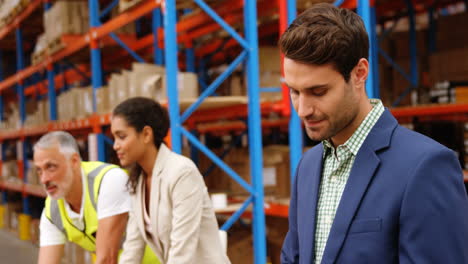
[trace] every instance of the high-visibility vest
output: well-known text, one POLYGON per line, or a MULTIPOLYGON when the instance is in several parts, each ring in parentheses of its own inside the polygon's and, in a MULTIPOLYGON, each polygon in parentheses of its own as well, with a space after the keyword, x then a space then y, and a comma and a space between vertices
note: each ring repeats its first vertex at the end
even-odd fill
MULTIPOLYGON (((100 186, 104 175, 112 168, 118 168, 118 166, 101 162, 81 162, 81 167, 85 174, 83 185, 84 185, 84 202, 83 206, 84 220, 84 230, 81 230, 74 226, 65 209, 65 201, 62 199, 54 200, 47 196, 45 207, 46 217, 63 233, 64 233, 68 240, 80 246, 87 251, 94 252, 96 251, 96 234, 98 227, 97 204, 100 186)), ((159 262, 152 250, 147 246, 145 251, 145 255, 142 263, 146 264, 159 262)))

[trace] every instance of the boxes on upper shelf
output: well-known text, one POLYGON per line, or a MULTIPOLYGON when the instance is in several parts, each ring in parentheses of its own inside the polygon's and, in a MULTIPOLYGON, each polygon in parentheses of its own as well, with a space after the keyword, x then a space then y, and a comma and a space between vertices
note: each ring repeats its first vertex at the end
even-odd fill
POLYGON ((44 12, 44 26, 46 38, 48 43, 57 39, 65 34, 82 34, 89 31, 89 16, 88 3, 83 1, 71 0, 65 1, 55 1, 51 8, 48 11, 44 12))

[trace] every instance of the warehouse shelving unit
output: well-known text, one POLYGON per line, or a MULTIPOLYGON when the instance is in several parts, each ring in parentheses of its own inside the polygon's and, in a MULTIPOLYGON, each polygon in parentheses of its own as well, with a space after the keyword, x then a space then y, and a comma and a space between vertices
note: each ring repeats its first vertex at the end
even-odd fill
MULTIPOLYGON (((107 141, 103 128, 109 125, 111 116, 94 114, 85 119, 63 122, 57 122, 56 92, 66 86, 66 82, 90 77, 93 89, 93 108, 96 112, 96 91, 103 86, 103 72, 117 61, 130 56, 137 61, 145 61, 139 54, 153 54, 155 64, 166 65, 168 94, 168 104, 171 120, 171 148, 180 154, 182 146, 182 137, 186 137, 190 143, 205 154, 248 191, 250 196, 243 203, 240 209, 221 228, 227 229, 252 205, 255 263, 266 263, 265 215, 288 217, 288 206, 264 201, 262 177, 262 127, 289 125, 291 178, 302 154, 302 130, 299 118, 291 106, 287 87, 282 87, 283 100, 278 103, 259 103, 258 37, 277 32, 283 32, 296 16, 296 0, 278 0, 274 4, 258 1, 226 0, 225 5, 212 8, 201 0, 193 0, 205 13, 177 20, 175 0, 157 1, 145 0, 102 25, 99 18, 104 11, 100 12, 99 0, 89 0, 90 31, 82 36, 63 36, 64 49, 45 58, 42 63, 25 67, 21 31, 22 23, 45 2, 44 9, 50 8, 50 1, 32 0, 30 4, 11 24, 0 29, 0 40, 15 31, 18 66, 17 73, 5 79, 0 68, 0 119, 3 119, 4 95, 11 94, 11 88, 16 85, 22 119, 24 121, 24 106, 25 96, 47 95, 50 103, 50 123, 38 126, 24 127, 14 131, 0 133, 0 146, 7 141, 17 142, 19 175, 24 184, 0 183, 0 189, 21 192, 24 197, 24 208, 28 208, 28 195, 45 197, 44 191, 26 182, 24 155, 28 137, 36 137, 53 130, 83 131, 89 135, 90 160, 106 160, 105 145, 107 141), (238 50, 239 54, 223 74, 210 85, 204 85, 204 91, 199 98, 180 115, 177 87, 177 73, 181 67, 190 72, 195 72, 195 59, 214 53, 212 61, 226 60, 224 55, 216 52, 221 48, 238 50), (196 133, 231 130, 247 130, 250 143, 252 186, 244 180, 201 142, 196 133), (196 109, 236 67, 244 62, 247 74, 248 92, 248 104, 224 107, 222 113, 218 115, 209 110, 196 109), (148 14, 152 16, 152 33, 139 39, 129 36, 118 36, 111 32, 148 14), (58 72, 55 64, 89 46, 91 65, 78 65, 58 72), (215 40, 199 49, 194 48, 192 40, 221 29, 229 32, 232 38, 228 40, 215 40), (265 26, 257 33, 257 17, 279 12, 280 30, 276 24, 265 26), (103 58, 99 44, 110 45, 116 42, 123 46, 124 50, 118 51, 113 58, 103 58), (196 126, 199 123, 234 117, 248 117, 248 122, 233 121, 222 127, 215 125, 196 126), (47 79, 26 86, 26 81, 46 69, 47 79), (284 117, 276 121, 261 120, 262 114, 270 112, 280 113, 284 117), (229 25, 243 20, 244 32, 238 32, 229 25), (179 56, 178 46, 184 46, 184 56, 179 56)), ((410 37, 411 63, 410 75, 403 72, 378 45, 376 33, 376 13, 385 15, 388 10, 408 9, 410 17, 410 32, 415 33, 414 14, 421 10, 422 0, 408 1, 396 4, 397 1, 387 1, 380 6, 371 0, 336 0, 335 5, 358 10, 370 34, 370 75, 366 86, 369 97, 379 98, 378 53, 409 78, 412 88, 418 85, 415 37, 410 37)), ((394 108, 391 112, 400 120, 409 120, 414 117, 467 120, 468 105, 448 105, 404 108, 394 108)), ((106 10, 110 10, 117 1, 112 1, 106 10)), ((3 191, 3 202, 8 199, 3 191)), ((447 4, 455 1, 439 1, 447 4)), ((3 164, 0 159, 0 171, 3 164)), ((468 183, 468 174, 465 179, 468 183)))
MULTIPOLYGON (((56 92, 64 85, 64 79, 81 79, 91 73, 91 81, 93 89, 93 106, 96 111, 95 93, 103 84, 103 70, 108 62, 102 60, 98 43, 109 36, 124 46, 125 51, 114 57, 123 57, 128 52, 139 61, 144 60, 135 53, 141 51, 153 52, 156 64, 165 64, 167 73, 168 103, 171 120, 171 145, 174 151, 181 153, 181 135, 187 137, 189 141, 210 157, 244 187, 249 191, 250 196, 238 212, 234 213, 221 229, 227 229, 241 216, 251 202, 253 206, 253 223, 255 263, 266 263, 265 225, 262 176, 261 115, 262 111, 267 112, 280 111, 276 104, 259 102, 257 15, 257 6, 255 1, 229 1, 229 5, 214 10, 200 0, 193 1, 207 13, 176 22, 175 1, 166 1, 161 11, 159 1, 144 1, 133 8, 101 25, 99 18, 99 1, 89 0, 90 19, 90 32, 83 36, 63 36, 62 41, 66 44, 64 49, 47 57, 42 63, 24 68, 21 62, 16 74, 0 81, 0 95, 17 84, 20 101, 20 110, 24 121, 24 95, 32 96, 46 93, 50 103, 50 123, 38 126, 24 127, 14 131, 0 133, 0 143, 8 140, 22 142, 29 137, 39 136, 51 130, 84 130, 90 133, 90 159, 105 160, 104 150, 105 138, 102 127, 109 124, 109 115, 93 115, 86 119, 64 122, 57 122, 56 92), (237 116, 248 117, 248 126, 236 124, 227 129, 239 130, 248 128, 251 156, 252 186, 233 171, 201 143, 189 130, 183 127, 184 122, 194 125, 197 121, 204 122, 219 118, 208 111, 200 110, 195 112, 196 107, 222 82, 233 69, 244 61, 246 62, 249 100, 247 105, 233 106, 230 111, 226 107, 223 116, 237 116), (191 40, 221 28, 229 32, 238 43, 230 41, 227 47, 241 46, 244 50, 224 74, 208 87, 198 100, 180 115, 177 91, 177 81, 178 63, 177 48, 179 42, 186 46, 186 56, 185 67, 187 71, 194 71, 195 66, 194 59, 214 51, 219 43, 214 43, 209 47, 195 51, 191 45, 191 40), (136 41, 121 41, 111 32, 149 13, 153 16, 153 33, 136 41), (91 67, 82 66, 57 74, 55 64, 61 60, 87 47, 90 46, 91 67), (24 86, 25 80, 40 72, 47 70, 47 81, 38 82, 26 88, 24 86), (244 22, 244 31, 241 35, 228 25, 242 18, 244 22), (204 26, 187 34, 188 29, 204 24, 212 17, 219 25, 204 26), (244 10, 229 16, 233 8, 244 10)), ((44 192, 24 182, 23 184, 2 183, 1 188, 22 192, 25 197, 25 208, 27 208, 27 195, 45 196, 44 192)), ((14 21, 18 22, 4 28, 0 33, 6 36, 8 32, 21 26, 20 22, 41 5, 41 1, 35 1, 14 21)), ((17 49, 19 61, 23 58, 20 32, 18 28, 17 49)), ((24 157, 18 156, 20 178, 24 178, 24 157)), ((265 126, 285 125, 285 120, 279 121, 263 121, 265 126)), ((272 12, 273 7, 259 9, 260 14, 272 12)), ((204 127, 205 131, 218 130, 220 127, 204 127)), ((46 3, 44 9, 50 8, 50 3, 46 3)), ((217 54, 216 59, 223 59, 217 54)), ((23 149, 25 144, 20 144, 23 149)))

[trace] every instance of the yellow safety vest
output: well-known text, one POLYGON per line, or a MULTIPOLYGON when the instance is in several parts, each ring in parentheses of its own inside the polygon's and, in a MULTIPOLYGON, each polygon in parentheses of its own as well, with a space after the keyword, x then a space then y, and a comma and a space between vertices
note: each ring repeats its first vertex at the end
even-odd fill
MULTIPOLYGON (((47 196, 45 207, 46 216, 67 238, 70 241, 77 244, 87 251, 94 252, 96 251, 96 233, 98 228, 97 203, 100 187, 103 177, 110 169, 115 168, 118 166, 101 162, 81 162, 81 166, 86 176, 83 183, 85 192, 84 193, 84 230, 82 231, 73 225, 65 209, 65 203, 63 199, 54 200, 47 196)), ((159 263, 158 259, 149 247, 147 245, 142 263, 146 264, 155 263, 159 263)))

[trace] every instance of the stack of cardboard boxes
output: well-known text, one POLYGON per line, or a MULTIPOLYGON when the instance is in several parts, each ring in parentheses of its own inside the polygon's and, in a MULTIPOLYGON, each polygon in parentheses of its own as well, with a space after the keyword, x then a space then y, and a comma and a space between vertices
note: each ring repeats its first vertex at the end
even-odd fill
MULTIPOLYGON (((289 147, 281 145, 264 146, 263 153, 263 178, 265 195, 280 198, 285 197, 289 197, 290 193, 289 151, 289 147)), ((204 178, 210 192, 226 192, 233 196, 246 195, 248 192, 240 185, 222 170, 217 168, 204 178)), ((250 170, 250 153, 246 146, 241 148, 233 148, 225 157, 224 162, 229 166, 242 178, 248 183, 251 183, 250 170)), ((200 157, 199 167, 201 172, 206 171, 212 164, 211 160, 202 154, 200 157)), ((222 153, 222 150, 215 150, 216 155, 222 153)))
MULTIPOLYGON (((166 76, 164 67, 158 66, 153 64, 133 63, 131 71, 124 70, 119 73, 112 74, 108 82, 108 87, 98 89, 96 100, 101 103, 98 106, 98 113, 103 113, 110 112, 118 104, 127 98, 139 96, 152 98, 160 102, 166 101, 167 95, 166 76)), ((179 72, 177 80, 178 86, 179 100, 194 100, 199 96, 198 87, 197 74, 185 72, 179 72)))

